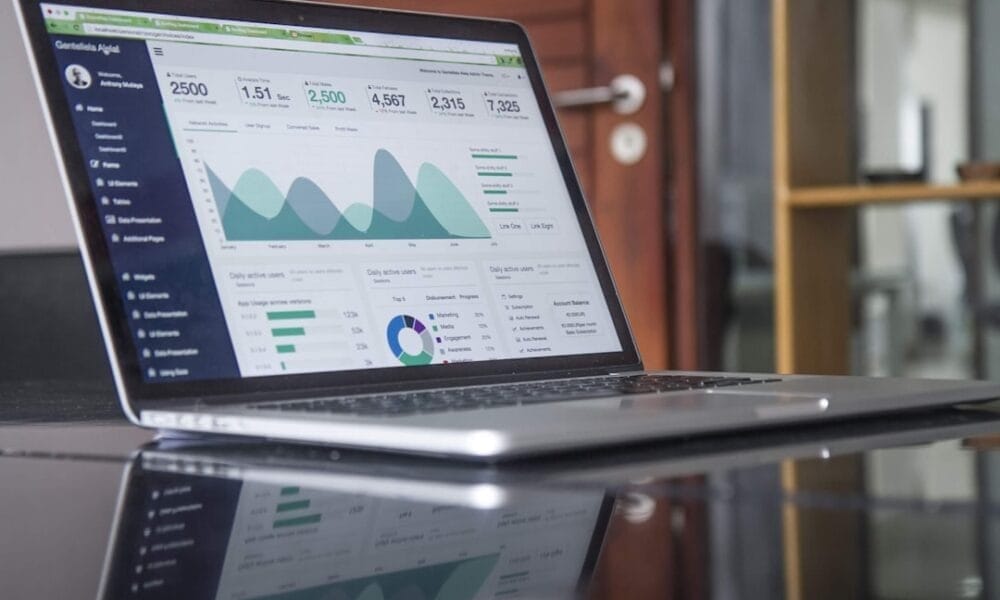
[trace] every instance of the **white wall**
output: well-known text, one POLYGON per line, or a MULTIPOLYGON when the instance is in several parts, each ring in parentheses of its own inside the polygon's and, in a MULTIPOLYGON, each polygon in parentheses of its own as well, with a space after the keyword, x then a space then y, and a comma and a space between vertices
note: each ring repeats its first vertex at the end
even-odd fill
POLYGON ((59 178, 22 42, 10 1, 0 0, 0 77, 2 93, 0 97, 0 177, 3 191, 0 200, 0 252, 21 250, 72 247, 76 245, 64 194, 59 178))
MULTIPOLYGON (((860 101, 866 127, 861 150, 865 165, 871 168, 914 168, 920 163, 920 137, 917 117, 920 101, 931 107, 932 157, 930 180, 937 182, 955 181, 955 166, 968 157, 968 19, 964 0, 864 0, 860 6, 860 101)), ((925 203, 906 207, 868 209, 862 217, 866 265, 877 270, 894 267, 914 274, 918 288, 918 306, 923 312, 942 314, 957 330, 964 279, 949 227, 950 205, 925 203)))

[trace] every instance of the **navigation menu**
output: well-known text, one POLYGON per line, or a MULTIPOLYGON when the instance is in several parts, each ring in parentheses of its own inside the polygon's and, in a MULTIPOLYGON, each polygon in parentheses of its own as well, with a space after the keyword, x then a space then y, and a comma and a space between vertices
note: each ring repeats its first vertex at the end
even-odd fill
POLYGON ((168 129, 147 45, 139 41, 92 42, 56 37, 53 42, 98 211, 144 378, 149 381, 239 376, 218 297, 181 168, 168 129))

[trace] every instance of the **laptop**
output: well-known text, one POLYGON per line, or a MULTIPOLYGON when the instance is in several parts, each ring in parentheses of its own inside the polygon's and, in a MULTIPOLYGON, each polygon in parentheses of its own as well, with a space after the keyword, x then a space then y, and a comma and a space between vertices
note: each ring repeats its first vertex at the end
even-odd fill
POLYGON ((488 460, 689 434, 775 426, 996 398, 1000 387, 993 383, 644 371, 528 38, 517 23, 269 0, 169 1, 99 0, 66 4, 14 1, 44 106, 123 410, 138 425, 174 432, 204 432, 488 460))
POLYGON ((614 496, 602 488, 579 489, 501 486, 426 480, 410 485, 405 479, 255 463, 153 448, 140 453, 126 466, 97 598, 137 597, 202 599, 281 598, 581 598, 593 575, 615 503, 614 496))

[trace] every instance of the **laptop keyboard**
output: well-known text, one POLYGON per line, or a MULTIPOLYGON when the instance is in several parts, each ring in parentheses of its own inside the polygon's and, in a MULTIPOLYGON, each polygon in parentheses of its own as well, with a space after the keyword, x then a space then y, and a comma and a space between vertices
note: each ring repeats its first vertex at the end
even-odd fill
POLYGON ((670 375, 642 374, 631 376, 613 376, 507 384, 410 392, 349 396, 296 401, 272 402, 249 405, 251 409, 269 411, 364 415, 369 416, 384 415, 388 416, 505 407, 622 395, 655 393, 759 384, 777 382, 781 379, 759 379, 744 377, 670 375))

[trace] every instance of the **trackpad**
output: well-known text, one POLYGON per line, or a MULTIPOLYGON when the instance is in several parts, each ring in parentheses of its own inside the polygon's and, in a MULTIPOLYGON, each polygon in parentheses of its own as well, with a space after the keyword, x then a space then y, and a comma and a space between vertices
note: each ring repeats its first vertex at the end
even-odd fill
POLYGON ((829 407, 829 400, 826 396, 796 393, 738 391, 708 390, 704 391, 671 393, 659 396, 639 396, 616 400, 618 409, 650 412, 703 411, 736 411, 752 413, 763 419, 775 419, 799 417, 824 413, 829 407))

